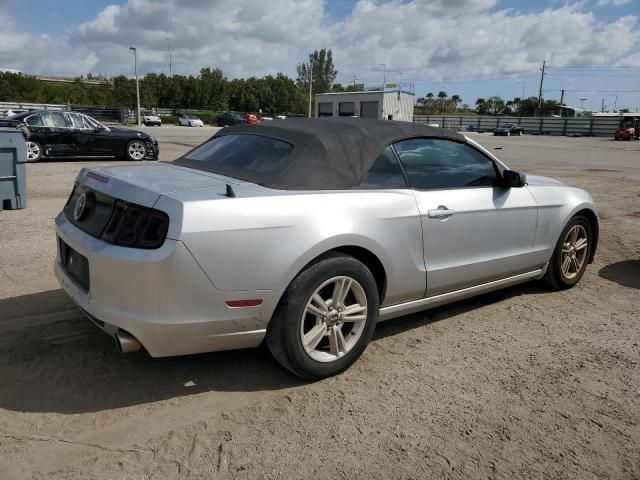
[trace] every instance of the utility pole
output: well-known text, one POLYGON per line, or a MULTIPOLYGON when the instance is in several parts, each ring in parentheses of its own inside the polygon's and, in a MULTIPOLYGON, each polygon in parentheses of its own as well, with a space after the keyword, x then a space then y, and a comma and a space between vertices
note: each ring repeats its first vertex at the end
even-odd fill
POLYGON ((542 110, 542 100, 543 84, 545 72, 546 64, 546 60, 544 60, 543 63, 541 71, 541 75, 539 92, 538 103, 538 110, 541 114, 542 110))
POLYGON ((137 114, 136 123, 139 127, 140 123, 140 99, 139 82, 137 70, 137 49, 134 47, 129 47, 129 49, 133 51, 134 55, 134 71, 136 83, 136 90, 137 110, 137 114))
POLYGON ((310 60, 309 65, 309 97, 308 114, 308 118, 311 118, 312 108, 312 90, 313 74, 313 70, 312 72, 313 65, 312 60, 310 60))
POLYGON ((603 114, 604 112, 604 110, 605 98, 602 98, 601 111, 603 114))
POLYGON ((172 75, 172 57, 171 42, 171 38, 169 37, 167 37, 168 44, 169 58, 169 76, 171 79, 172 75))
POLYGON ((560 116, 562 116, 563 109, 562 109, 564 97, 565 90, 563 89, 561 90, 560 105, 560 116))
POLYGON ((383 84, 382 91, 384 92, 386 88, 386 64, 379 64, 379 66, 383 66, 383 84))

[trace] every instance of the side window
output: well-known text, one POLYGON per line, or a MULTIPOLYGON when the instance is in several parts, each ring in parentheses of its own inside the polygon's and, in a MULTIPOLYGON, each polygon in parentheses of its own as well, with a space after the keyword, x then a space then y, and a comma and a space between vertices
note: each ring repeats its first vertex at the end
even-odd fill
POLYGON ((61 112, 48 112, 41 114, 44 125, 48 127, 59 128, 70 128, 71 126, 68 122, 66 116, 61 112))
POLYGON ((98 127, 97 123, 94 119, 90 117, 85 115, 81 115, 83 123, 83 128, 88 129, 94 129, 98 127))
POLYGON ((406 188, 406 182, 397 159, 390 147, 386 147, 370 168, 361 184, 365 188, 406 188))
POLYGON ((75 113, 68 113, 67 115, 71 121, 73 128, 80 129, 86 128, 83 123, 82 118, 79 114, 75 113))
POLYGON ((44 126, 42 119, 40 115, 41 114, 35 114, 26 118, 25 123, 29 126, 33 126, 37 127, 44 126))
POLYGON ((497 179, 497 172, 493 161, 478 151, 467 145, 449 140, 439 139, 416 138, 402 141, 394 145, 412 188, 421 189, 434 189, 490 186, 494 185, 497 179))

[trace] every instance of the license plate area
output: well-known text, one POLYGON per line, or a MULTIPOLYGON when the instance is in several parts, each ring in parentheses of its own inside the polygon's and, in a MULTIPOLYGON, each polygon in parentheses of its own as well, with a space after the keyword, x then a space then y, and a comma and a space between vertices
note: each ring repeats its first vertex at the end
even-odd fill
POLYGON ((89 264, 88 259, 73 249, 61 239, 59 239, 60 255, 62 265, 71 278, 83 289, 88 292, 90 289, 90 285, 89 264))

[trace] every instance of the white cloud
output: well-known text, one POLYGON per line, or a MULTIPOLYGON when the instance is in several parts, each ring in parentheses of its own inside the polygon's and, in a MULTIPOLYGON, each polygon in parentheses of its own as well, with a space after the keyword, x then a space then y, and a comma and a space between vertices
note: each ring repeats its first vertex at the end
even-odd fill
POLYGON ((605 6, 609 5, 618 6, 625 5, 630 3, 634 0, 597 0, 596 5, 597 6, 605 6))
MULTIPOLYGON (((203 66, 221 66, 229 77, 284 73, 294 76, 296 63, 305 60, 308 51, 326 46, 333 49, 335 62, 342 81, 355 74, 367 83, 382 79, 379 64, 385 63, 390 76, 404 71, 404 78, 430 80, 472 78, 536 71, 544 58, 554 67, 574 65, 611 65, 633 56, 640 39, 636 16, 626 15, 615 21, 599 21, 583 2, 564 5, 532 13, 500 8, 499 0, 463 0, 403 1, 360 0, 349 15, 337 22, 330 17, 327 2, 319 0, 188 0, 130 0, 122 6, 108 6, 93 19, 64 34, 45 39, 10 26, 0 31, 0 67, 19 68, 27 72, 75 75, 91 71, 112 74, 130 74, 132 70, 130 44, 138 47, 140 71, 163 72, 167 62, 167 37, 172 37, 174 73, 195 73, 203 66)), ((627 0, 597 0, 619 3, 627 0)))

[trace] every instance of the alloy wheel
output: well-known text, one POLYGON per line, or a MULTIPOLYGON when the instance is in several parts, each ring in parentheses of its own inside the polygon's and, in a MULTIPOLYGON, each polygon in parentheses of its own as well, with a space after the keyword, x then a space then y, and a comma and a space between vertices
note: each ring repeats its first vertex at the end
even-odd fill
POLYGON ((27 160, 30 161, 34 161, 38 159, 41 155, 41 148, 37 143, 31 142, 27 142, 26 146, 27 150, 27 160))
POLYGON ((128 152, 130 157, 134 160, 142 160, 146 155, 146 148, 143 143, 135 141, 137 142, 133 142, 129 145, 128 152))
POLYGON ((586 229, 583 225, 578 224, 572 227, 567 234, 563 243, 562 252, 561 267, 562 275, 567 279, 574 279, 579 273, 583 266, 587 256, 588 236, 586 229))
POLYGON ((364 289, 355 279, 345 276, 338 276, 327 280, 318 287, 309 299, 302 315, 300 327, 300 337, 304 350, 313 360, 325 363, 337 360, 345 355, 355 347, 365 328, 367 316, 367 299, 364 289))

